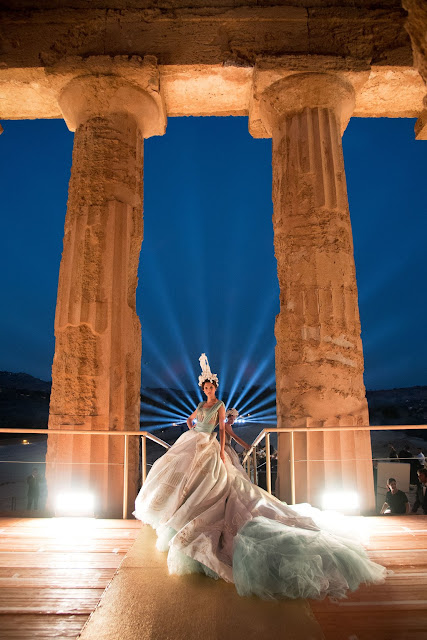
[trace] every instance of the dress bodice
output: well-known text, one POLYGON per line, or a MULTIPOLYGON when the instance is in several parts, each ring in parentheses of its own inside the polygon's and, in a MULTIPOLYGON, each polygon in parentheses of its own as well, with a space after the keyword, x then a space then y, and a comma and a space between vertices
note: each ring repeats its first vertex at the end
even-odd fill
POLYGON ((212 433, 219 421, 218 417, 218 413, 220 408, 223 404, 222 400, 218 400, 212 407, 206 408, 206 402, 200 402, 197 408, 196 419, 196 424, 194 428, 195 432, 202 432, 210 434, 212 433))

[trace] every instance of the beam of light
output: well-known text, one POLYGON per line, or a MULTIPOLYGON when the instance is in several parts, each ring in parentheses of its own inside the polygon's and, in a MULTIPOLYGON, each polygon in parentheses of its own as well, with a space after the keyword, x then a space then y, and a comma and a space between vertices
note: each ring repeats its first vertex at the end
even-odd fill
POLYGON ((227 405, 230 406, 234 406, 233 400, 232 400, 235 393, 242 380, 244 373, 249 363, 249 358, 247 357, 242 360, 242 361, 239 367, 229 394, 227 405))
POLYGON ((252 420, 246 421, 246 424, 258 424, 263 425, 267 424, 269 425, 276 426, 277 424, 277 420, 276 416, 270 416, 272 417, 263 418, 252 420))
MULTIPOLYGON (((262 403, 262 407, 266 407, 257 411, 256 409, 251 412, 246 414, 246 416, 249 421, 255 418, 261 417, 265 415, 275 414, 275 397, 273 393, 262 403)), ((243 417, 245 414, 242 414, 243 417)))
POLYGON ((277 421, 277 417, 276 414, 271 407, 270 408, 260 412, 256 412, 249 417, 248 417, 244 419, 248 422, 256 422, 261 421, 268 418, 273 418, 277 421))
MULTIPOLYGON (((170 393, 178 403, 184 406, 187 411, 191 414, 194 409, 192 408, 194 400, 191 397, 187 390, 183 391, 186 400, 188 400, 188 405, 183 398, 177 393, 175 389, 171 388, 167 388, 169 394, 170 393)), ((149 373, 159 384, 161 388, 165 388, 164 385, 164 380, 162 380, 158 374, 153 371, 149 373)), ((145 391, 150 390, 150 394, 152 389, 146 387, 145 391)), ((162 396, 157 395, 158 398, 162 396)), ((152 393, 155 394, 154 390, 152 393)), ((147 393, 146 395, 151 396, 147 393)))
POLYGON ((240 407, 240 412, 249 412, 251 413, 267 402, 272 402, 276 397, 276 391, 271 389, 275 382, 275 377, 273 376, 250 397, 246 401, 243 397, 243 401, 240 407), (266 399, 262 399, 260 403, 256 404, 257 399, 268 391, 270 392, 266 399))
POLYGON ((273 307, 275 307, 277 303, 277 298, 276 291, 274 291, 269 300, 261 305, 258 306, 259 312, 259 316, 254 325, 253 331, 248 340, 249 345, 245 353, 245 356, 238 368, 232 387, 231 386, 228 402, 228 406, 233 406, 234 401, 233 398, 242 381, 244 374, 250 363, 265 331, 265 327, 269 319, 273 313, 273 307))
MULTIPOLYGON (((255 404, 251 404, 255 399, 251 399, 245 406, 245 408, 241 407, 239 413, 243 414, 246 413, 250 413, 251 415, 255 415, 257 411, 264 407, 271 409, 271 404, 275 402, 276 398, 276 394, 273 390, 268 396, 260 400, 255 404)), ((256 397, 260 397, 258 393, 256 397)))
POLYGON ((152 422, 160 425, 171 424, 171 425, 178 424, 185 424, 186 420, 179 416, 172 417, 174 418, 169 417, 165 417, 159 416, 155 414, 148 414, 143 418, 145 418, 144 422, 152 422))
POLYGON ((162 416, 168 418, 174 418, 178 416, 182 419, 187 419, 188 415, 180 411, 176 411, 173 407, 171 408, 156 407, 151 405, 146 405, 142 411, 142 415, 155 415, 162 416))
MULTIPOLYGON (((188 400, 191 406, 192 399, 187 389, 183 385, 181 380, 176 376, 171 367, 171 363, 166 361, 156 344, 152 342, 150 343, 150 347, 154 352, 157 362, 161 364, 163 368, 163 370, 167 372, 172 381, 184 395, 188 400)), ((154 376, 156 379, 161 380, 159 376, 150 370, 150 374, 154 376)), ((161 386, 164 386, 165 381, 161 381, 161 386)))
POLYGON ((184 414, 165 409, 151 407, 150 405, 143 411, 142 416, 157 416, 158 418, 169 419, 175 419, 179 418, 181 420, 186 420, 188 416, 184 414))
MULTIPOLYGON (((142 398, 146 398, 152 402, 162 405, 162 409, 167 402, 171 405, 171 396, 177 404, 176 409, 188 415, 194 411, 179 395, 176 390, 168 389, 164 396, 154 389, 148 388, 143 389, 142 398)), ((154 406, 141 399, 141 411, 147 406, 154 406)), ((176 406, 172 405, 172 410, 176 406)))
MULTIPOLYGON (((239 406, 247 391, 247 389, 252 387, 259 378, 264 372, 267 367, 271 364, 272 360, 274 365, 274 352, 266 356, 261 363, 257 368, 248 381, 244 389, 236 401, 235 404, 239 406)), ((262 388, 265 388, 270 385, 265 384, 262 388)))
MULTIPOLYGON (((180 358, 184 365, 190 380, 194 380, 194 362, 192 366, 188 353, 188 349, 185 346, 181 329, 176 311, 171 304, 164 281, 159 279, 156 291, 157 296, 162 302, 163 314, 173 333, 176 344, 180 347, 180 358)), ((186 391, 181 381, 179 381, 179 388, 184 391, 186 391)))

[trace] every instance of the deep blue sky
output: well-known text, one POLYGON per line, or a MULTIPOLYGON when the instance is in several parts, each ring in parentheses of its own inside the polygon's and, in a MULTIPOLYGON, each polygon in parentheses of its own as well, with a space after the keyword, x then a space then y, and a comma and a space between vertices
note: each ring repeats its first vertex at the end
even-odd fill
MULTIPOLYGON (((247 130, 247 118, 170 118, 166 135, 145 142, 145 181, 144 240, 140 263, 137 308, 143 327, 143 386, 190 386, 199 372, 198 358, 202 350, 209 354, 213 371, 222 374, 222 385, 274 382, 274 317, 278 310, 278 288, 273 247, 271 188, 271 140, 253 140, 247 130)), ((426 329, 427 307, 426 208, 427 143, 414 141, 413 120, 351 119, 343 140, 353 232, 365 359, 365 382, 368 390, 427 384, 427 348, 426 329)), ((0 316, 0 370, 21 371, 49 380, 54 349, 53 324, 73 137, 62 121, 3 121, 4 132, 0 139, 1 210, 0 255, 2 312, 0 316)))

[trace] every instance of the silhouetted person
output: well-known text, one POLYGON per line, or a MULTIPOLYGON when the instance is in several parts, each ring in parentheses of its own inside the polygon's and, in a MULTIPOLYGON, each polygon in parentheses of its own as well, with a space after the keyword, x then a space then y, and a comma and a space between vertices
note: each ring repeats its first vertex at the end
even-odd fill
POLYGON ((389 456, 387 456, 391 459, 398 459, 398 454, 393 444, 389 443, 389 456))
POLYGON ((417 513, 418 509, 421 507, 424 514, 427 515, 427 469, 418 469, 418 476, 420 484, 417 487, 416 495, 416 499, 412 509, 412 513, 417 513))
POLYGON ((403 449, 400 451, 398 455, 399 459, 406 459, 411 458, 413 457, 408 445, 405 445, 403 449))
POLYGON ((414 458, 410 450, 408 445, 405 445, 403 449, 399 453, 399 459, 401 463, 410 463, 410 484, 417 485, 418 483, 417 471, 419 467, 418 460, 414 458))
POLYGON ((425 466, 426 457, 425 456, 422 448, 418 447, 417 450, 415 457, 419 462, 420 466, 423 467, 425 466))
POLYGON ((40 481, 37 468, 34 468, 31 475, 27 477, 28 490, 27 499, 27 510, 31 510, 33 507, 36 511, 38 508, 38 504, 40 493, 40 481))

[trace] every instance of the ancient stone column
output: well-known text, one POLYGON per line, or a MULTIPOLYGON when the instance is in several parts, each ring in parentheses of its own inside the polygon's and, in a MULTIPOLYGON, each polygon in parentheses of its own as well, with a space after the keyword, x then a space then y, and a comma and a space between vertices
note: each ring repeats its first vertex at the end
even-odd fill
MULTIPOLYGON (((427 86, 427 3, 423 0, 403 0, 402 5, 408 12, 408 16, 406 22, 405 27, 411 39, 414 61, 414 65, 418 70, 426 86, 427 86)), ((427 140, 427 94, 424 98, 424 108, 416 122, 415 127, 416 140, 427 140)))
MULTIPOLYGON (((298 73, 273 83, 263 93, 260 106, 263 122, 273 141, 273 172, 274 236, 280 291, 280 312, 276 320, 276 378, 278 427, 307 427, 307 433, 295 434, 296 483, 296 502, 307 501, 320 506, 322 489, 357 490, 363 510, 374 508, 373 479, 369 431, 356 434, 347 427, 370 424, 363 380, 363 359, 352 236, 347 196, 341 137, 354 107, 354 92, 352 86, 337 76, 325 73, 298 73), (342 430, 328 433, 310 432, 310 428, 329 425, 342 426, 342 430)), ((290 500, 290 436, 280 434, 278 472, 280 498, 290 500)))
MULTIPOLYGON (((59 103, 68 126, 75 134, 62 259, 60 269, 55 325, 56 344, 53 365, 49 428, 115 431, 139 431, 140 393, 141 328, 135 306, 138 262, 143 233, 143 138, 164 131, 161 109, 150 92, 115 75, 90 74, 74 78, 60 94, 59 103)), ((96 494, 98 514, 104 517, 122 517, 124 437, 92 435, 58 436, 50 435, 48 439, 47 476, 50 505, 59 489, 88 489, 96 494)), ((129 451, 129 514, 137 491, 139 438, 131 436, 129 451)))

